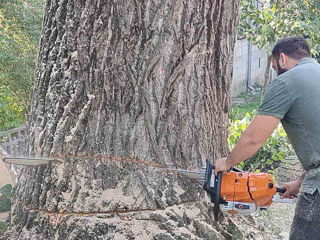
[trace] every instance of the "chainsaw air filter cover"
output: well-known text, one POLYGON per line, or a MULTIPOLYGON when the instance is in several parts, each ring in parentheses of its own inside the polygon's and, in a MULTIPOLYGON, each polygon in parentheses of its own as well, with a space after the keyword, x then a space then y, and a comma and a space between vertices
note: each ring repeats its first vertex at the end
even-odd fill
POLYGON ((272 198, 276 193, 276 189, 273 178, 270 174, 264 173, 233 172, 231 172, 222 174, 222 180, 220 194, 220 198, 228 203, 221 207, 223 211, 233 214, 249 214, 256 210, 260 208, 268 208, 272 203, 272 198))
POLYGON ((230 172, 228 173, 224 173, 222 177, 221 191, 220 195, 223 200, 228 201, 251 202, 255 202, 259 206, 271 205, 272 201, 272 197, 276 194, 276 189, 273 179, 271 175, 266 173, 259 173, 237 172, 230 172))

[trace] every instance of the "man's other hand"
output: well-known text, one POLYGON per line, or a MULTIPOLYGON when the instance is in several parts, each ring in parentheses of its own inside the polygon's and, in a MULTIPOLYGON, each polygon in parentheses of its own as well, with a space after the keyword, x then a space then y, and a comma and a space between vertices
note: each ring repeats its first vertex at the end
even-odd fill
POLYGON ((293 199, 295 194, 299 193, 299 189, 301 184, 301 181, 300 181, 296 180, 298 181, 294 181, 287 183, 283 184, 281 187, 286 189, 286 192, 282 194, 281 193, 281 198, 288 198, 293 199))

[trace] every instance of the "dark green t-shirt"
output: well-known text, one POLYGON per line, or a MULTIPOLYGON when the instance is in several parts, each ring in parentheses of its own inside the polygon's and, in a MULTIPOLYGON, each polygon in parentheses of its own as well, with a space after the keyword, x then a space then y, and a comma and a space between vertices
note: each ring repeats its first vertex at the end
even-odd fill
POLYGON ((273 116, 281 119, 282 124, 295 151, 304 169, 308 171, 300 190, 311 194, 316 190, 320 191, 320 66, 315 59, 307 58, 298 62, 295 67, 275 78, 270 84, 267 89, 262 103, 258 110, 258 115, 264 115, 273 116))

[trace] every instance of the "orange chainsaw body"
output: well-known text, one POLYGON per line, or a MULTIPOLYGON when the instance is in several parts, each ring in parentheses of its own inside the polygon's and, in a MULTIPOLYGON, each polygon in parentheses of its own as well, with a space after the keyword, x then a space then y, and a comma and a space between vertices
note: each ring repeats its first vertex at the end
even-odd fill
POLYGON ((273 177, 269 174, 265 173, 259 173, 237 172, 229 172, 222 175, 220 198, 228 202, 236 202, 251 203, 255 203, 257 207, 266 206, 270 206, 272 203, 272 199, 276 192, 276 187, 274 183, 273 177))

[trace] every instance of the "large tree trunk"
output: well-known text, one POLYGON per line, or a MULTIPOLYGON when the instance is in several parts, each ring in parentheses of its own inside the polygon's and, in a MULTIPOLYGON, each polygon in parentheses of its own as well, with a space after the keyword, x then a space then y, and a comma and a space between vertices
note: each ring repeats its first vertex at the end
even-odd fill
POLYGON ((196 168, 203 164, 204 160, 226 155, 228 151, 226 144, 235 30, 239 1, 221 0, 179 0, 175 1, 153 0, 121 0, 115 1, 85 0, 48 0, 46 4, 37 75, 30 118, 27 155, 63 158, 64 163, 40 167, 26 167, 19 180, 16 201, 11 212, 11 229, 21 239, 205 239, 223 238, 212 226, 211 210, 203 201, 205 197, 200 185, 187 178, 163 169, 167 167, 196 168))

